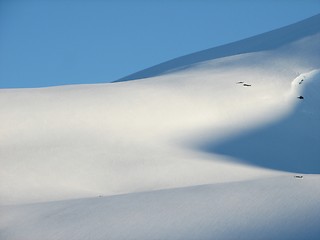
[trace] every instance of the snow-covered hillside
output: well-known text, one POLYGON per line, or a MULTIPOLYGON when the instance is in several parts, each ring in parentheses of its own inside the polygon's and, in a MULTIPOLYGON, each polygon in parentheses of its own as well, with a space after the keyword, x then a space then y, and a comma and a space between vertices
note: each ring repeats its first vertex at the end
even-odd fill
MULTIPOLYGON (((192 68, 194 64, 210 60, 236 55, 255 52, 267 51, 276 49, 297 41, 304 39, 308 36, 312 36, 319 33, 319 14, 310 18, 295 24, 249 38, 228 44, 194 53, 171 60, 149 68, 119 79, 118 81, 125 81, 150 77, 172 72, 191 67, 192 68)), ((300 54, 297 52, 293 52, 293 54, 300 54)), ((310 57, 309 61, 314 61, 310 57)))
POLYGON ((9 239, 224 239, 317 239, 320 235, 320 174, 320 107, 320 14, 311 18, 284 28, 234 43, 185 56, 132 75, 122 80, 149 77, 144 79, 104 84, 64 86, 38 89, 0 89, 0 239, 9 239), (304 174, 303 178, 294 178, 296 174, 304 174))

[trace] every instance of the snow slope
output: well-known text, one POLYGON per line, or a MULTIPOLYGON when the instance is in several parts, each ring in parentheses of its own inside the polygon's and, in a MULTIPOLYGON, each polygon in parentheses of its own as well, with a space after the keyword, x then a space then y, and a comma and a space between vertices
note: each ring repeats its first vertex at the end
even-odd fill
POLYGON ((224 46, 176 59, 169 63, 144 71, 135 76, 153 76, 145 79, 105 84, 65 86, 36 89, 0 89, 0 165, 0 235, 1 239, 217 239, 285 239, 304 238, 315 239, 319 236, 320 168, 320 120, 319 98, 320 80, 320 14, 309 19, 278 30, 224 46), (295 173, 306 174, 302 180, 294 178, 295 173))
POLYGON ((119 79, 118 81, 125 81, 150 77, 181 70, 182 69, 192 67, 193 64, 206 61, 240 54, 273 50, 286 45, 291 42, 295 42, 305 38, 306 36, 310 36, 319 33, 319 27, 320 15, 316 15, 303 21, 297 23, 246 39, 220 46, 187 55, 168 61, 119 79))
POLYGON ((299 180, 285 176, 262 179, 251 181, 206 185, 116 196, 63 201, 14 206, 8 206, 0 209, 0 213, 4 216, 3 221, 5 226, 0 234, 1 239, 21 239, 25 240, 62 239, 202 239, 318 239, 319 235, 320 210, 319 205, 320 189, 319 176, 308 175, 305 179, 299 180))

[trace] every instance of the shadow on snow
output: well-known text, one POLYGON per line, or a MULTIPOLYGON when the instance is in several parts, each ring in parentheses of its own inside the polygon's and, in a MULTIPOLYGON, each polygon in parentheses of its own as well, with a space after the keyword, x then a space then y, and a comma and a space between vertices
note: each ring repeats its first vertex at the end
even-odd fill
POLYGON ((202 151, 234 157, 244 163, 283 171, 311 174, 320 174, 320 96, 319 92, 320 86, 320 78, 308 84, 303 93, 304 99, 297 98, 296 106, 291 114, 275 123, 251 131, 226 140, 222 142, 213 144, 210 138, 196 146, 202 151))

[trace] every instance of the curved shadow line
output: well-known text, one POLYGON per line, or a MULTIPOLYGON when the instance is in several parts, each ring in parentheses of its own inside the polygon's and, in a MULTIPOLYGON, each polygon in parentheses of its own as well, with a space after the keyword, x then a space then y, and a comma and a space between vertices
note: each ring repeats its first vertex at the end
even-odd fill
POLYGON ((297 98, 297 104, 294 110, 290 115, 279 121, 264 127, 242 134, 219 143, 214 143, 210 138, 198 144, 197 149, 204 152, 224 155, 233 157, 244 163, 282 171, 311 174, 320 174, 320 98, 320 81, 314 80, 306 86, 303 92, 304 99, 297 98))

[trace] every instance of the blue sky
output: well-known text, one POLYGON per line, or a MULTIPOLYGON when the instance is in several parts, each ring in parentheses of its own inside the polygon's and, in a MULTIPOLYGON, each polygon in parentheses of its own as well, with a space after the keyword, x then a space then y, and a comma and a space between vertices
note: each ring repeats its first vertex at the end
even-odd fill
POLYGON ((320 13, 320 0, 222 0, 218 1, 200 0, 113 0, 106 1, 99 0, 0 0, 0 88, 35 87, 41 87, 68 84, 99 83, 113 81, 132 73, 173 58, 238 40, 281 27, 320 13))

